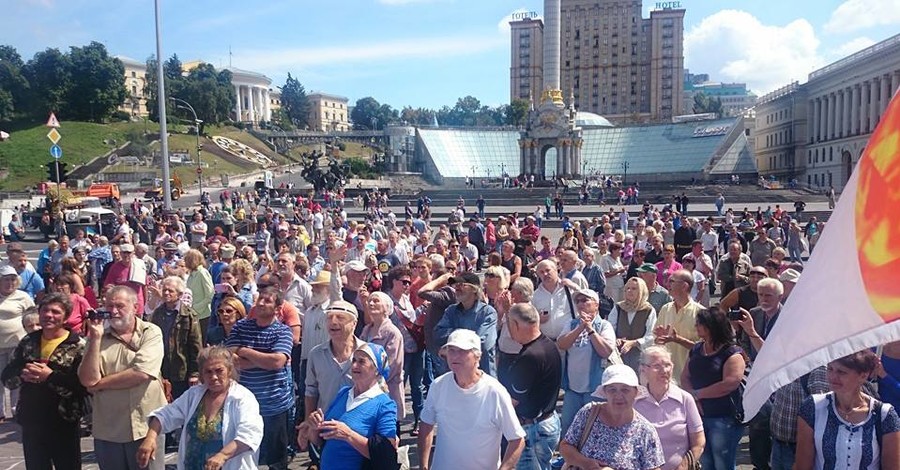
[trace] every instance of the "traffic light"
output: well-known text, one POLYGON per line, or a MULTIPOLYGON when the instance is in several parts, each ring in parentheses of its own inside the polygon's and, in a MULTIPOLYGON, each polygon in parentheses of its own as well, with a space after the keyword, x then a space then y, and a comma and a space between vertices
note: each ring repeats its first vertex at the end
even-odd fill
POLYGON ((62 182, 66 181, 67 175, 67 163, 57 160, 53 160, 55 161, 48 162, 46 166, 48 171, 48 180, 52 182, 62 182))
POLYGON ((55 160, 47 163, 46 167, 48 176, 48 181, 52 182, 56 182, 58 175, 57 161, 55 160))

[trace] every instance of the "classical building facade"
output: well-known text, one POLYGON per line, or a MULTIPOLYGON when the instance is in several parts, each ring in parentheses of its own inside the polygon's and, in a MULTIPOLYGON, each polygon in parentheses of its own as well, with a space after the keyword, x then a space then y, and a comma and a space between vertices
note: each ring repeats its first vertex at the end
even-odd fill
POLYGON ((309 130, 324 132, 340 132, 352 130, 349 118, 349 99, 342 96, 318 92, 308 94, 309 109, 308 120, 309 130))
POLYGON ((146 63, 122 56, 116 56, 123 63, 125 70, 125 86, 127 95, 125 101, 119 106, 119 110, 127 113, 133 117, 148 117, 147 98, 144 94, 147 80, 146 73, 146 63))
POLYGON ((796 81, 786 86, 765 95, 758 100, 756 107, 755 151, 759 173, 767 178, 774 178, 783 182, 798 178, 805 170, 804 148, 806 143, 807 127, 807 103, 804 90, 796 81))
POLYGON ((232 73, 232 85, 234 86, 237 99, 234 111, 235 120, 255 124, 263 121, 270 122, 272 109, 271 105, 270 90, 273 81, 263 74, 231 67, 227 67, 232 73))
MULTIPOLYGON (((573 94, 577 110, 600 114, 615 122, 625 123, 667 120, 682 113, 683 73, 683 20, 685 11, 678 2, 663 2, 646 18, 642 18, 642 2, 637 0, 556 0, 546 2, 542 38, 545 44, 555 39, 559 40, 560 88, 566 95, 573 94), (549 23, 548 3, 555 3, 559 9, 559 36, 552 33, 549 23)), ((532 85, 535 80, 522 80, 532 76, 533 70, 522 70, 521 58, 539 49, 535 44, 538 36, 536 21, 530 19, 511 22, 512 46, 511 97, 516 98, 526 94, 522 84, 532 85), (521 41, 527 35, 528 41, 521 41)), ((546 78, 549 56, 544 47, 544 88, 548 87, 546 78)))
POLYGON ((894 93, 900 88, 900 35, 896 35, 811 73, 806 82, 789 95, 796 101, 805 100, 805 110, 798 106, 791 117, 773 118, 773 113, 783 116, 784 106, 772 106, 769 112, 762 112, 761 106, 776 100, 768 95, 761 98, 757 110, 757 161, 762 176, 784 179, 792 175, 801 182, 815 188, 826 188, 833 186, 839 190, 846 184, 870 137, 894 93), (780 138, 768 139, 764 137, 764 127, 776 135, 790 128, 797 129, 806 128, 803 135, 793 134, 795 160, 793 173, 780 166, 768 167, 764 160, 782 151, 780 138), (802 144, 797 144, 797 139, 802 139, 802 144))

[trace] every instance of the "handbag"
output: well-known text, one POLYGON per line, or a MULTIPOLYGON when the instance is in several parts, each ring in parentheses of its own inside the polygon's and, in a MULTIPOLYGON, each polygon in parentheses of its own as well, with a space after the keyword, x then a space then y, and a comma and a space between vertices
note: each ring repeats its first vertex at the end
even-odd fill
MULTIPOLYGON (((584 427, 579 438, 579 442, 576 448, 580 453, 599 414, 600 408, 600 404, 595 404, 592 408, 584 427)), ((562 470, 580 470, 580 467, 575 466, 567 463, 563 463, 562 470)))
POLYGON ((701 466, 700 462, 693 454, 691 450, 688 450, 684 457, 687 461, 687 470, 701 470, 701 466))

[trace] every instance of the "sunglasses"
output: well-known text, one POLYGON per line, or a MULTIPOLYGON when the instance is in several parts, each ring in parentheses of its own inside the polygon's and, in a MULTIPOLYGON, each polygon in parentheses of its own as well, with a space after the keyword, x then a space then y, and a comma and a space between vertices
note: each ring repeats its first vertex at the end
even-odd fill
POLYGON ((217 313, 221 314, 224 313, 234 313, 238 312, 234 309, 230 308, 221 308, 217 310, 217 313))

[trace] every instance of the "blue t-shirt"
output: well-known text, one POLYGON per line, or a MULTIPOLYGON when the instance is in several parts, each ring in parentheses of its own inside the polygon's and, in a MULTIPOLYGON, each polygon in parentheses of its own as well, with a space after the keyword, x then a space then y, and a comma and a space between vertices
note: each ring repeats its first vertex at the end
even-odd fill
MULTIPOLYGON (((259 403, 261 416, 273 416, 288 410, 294 403, 292 392, 292 384, 289 361, 283 367, 275 370, 268 370, 260 368, 247 368, 241 370, 239 383, 249 389, 254 395, 259 403)), ((293 345, 293 336, 289 327, 277 321, 265 327, 260 327, 254 319, 242 319, 236 323, 226 341, 226 347, 235 347, 242 346, 264 353, 283 353, 290 359, 293 345)))
MULTIPOLYGON (((347 399, 351 387, 345 386, 338 393, 325 415, 325 420, 336 420, 342 422, 355 432, 367 438, 371 438, 377 434, 389 439, 396 437, 397 407, 387 394, 383 393, 346 412, 347 399)), ((341 440, 326 440, 323 449, 321 459, 323 468, 357 470, 362 466, 364 457, 349 444, 341 440)))

